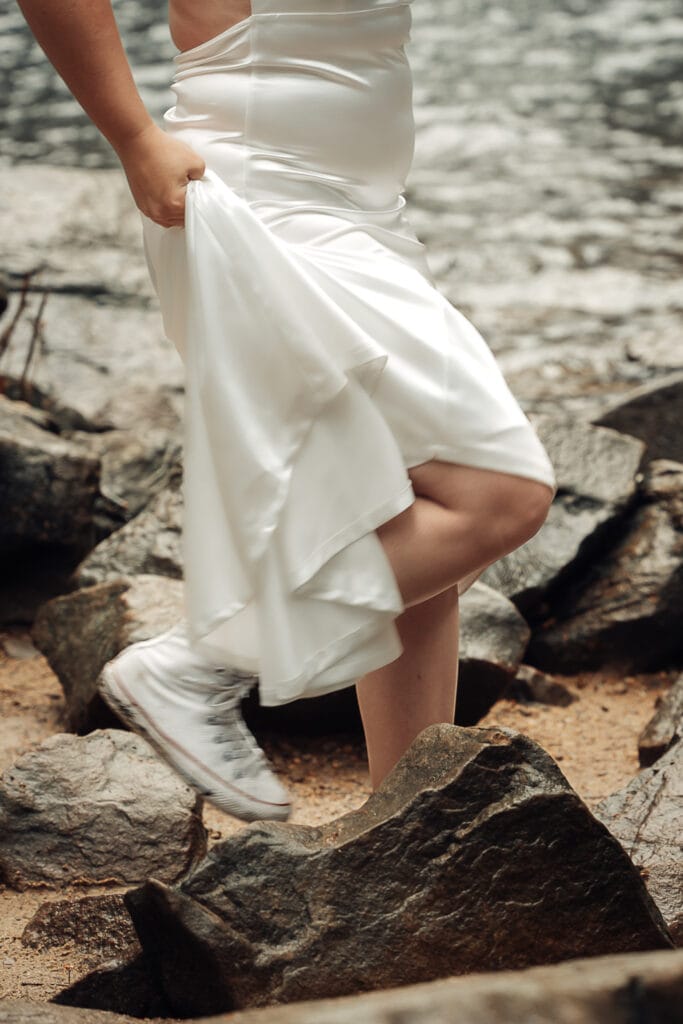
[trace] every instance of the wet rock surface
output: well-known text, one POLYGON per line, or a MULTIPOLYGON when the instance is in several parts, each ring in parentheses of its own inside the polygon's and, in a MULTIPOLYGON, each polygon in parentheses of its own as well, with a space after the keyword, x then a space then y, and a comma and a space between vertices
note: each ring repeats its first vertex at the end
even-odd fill
POLYGON ((151 876, 177 880, 206 850, 206 832, 201 822, 201 800, 165 765, 143 739, 117 730, 98 730, 83 738, 64 733, 52 736, 36 749, 23 755, 0 776, 0 880, 18 890, 40 883, 56 886, 79 880, 86 884, 136 882, 151 876))
POLYGON ((595 814, 621 843, 635 864, 642 869, 646 885, 666 921, 676 945, 683 946, 683 741, 679 741, 650 767, 643 770, 624 788, 608 797, 596 807, 595 814))
POLYGON ((317 829, 260 822, 216 846, 188 877, 172 888, 152 879, 125 897, 142 945, 174 1010, 185 1015, 358 992, 484 969, 498 970, 580 956, 671 947, 671 939, 638 874, 621 847, 578 798, 552 759, 531 740, 511 730, 434 725, 424 730, 364 807, 317 829))
POLYGON ((121 577, 55 598, 42 606, 34 624, 33 635, 37 647, 46 655, 64 690, 70 727, 77 731, 84 731, 104 725, 120 725, 98 694, 96 687, 97 680, 103 666, 123 648, 142 639, 147 639, 170 628, 183 614, 182 584, 178 581, 152 575, 143 575, 136 577, 121 577))

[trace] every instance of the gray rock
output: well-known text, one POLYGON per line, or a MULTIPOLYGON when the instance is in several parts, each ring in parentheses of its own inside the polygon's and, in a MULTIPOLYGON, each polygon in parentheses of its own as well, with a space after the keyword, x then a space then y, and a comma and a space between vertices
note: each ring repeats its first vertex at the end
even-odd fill
POLYGON ((552 676, 529 665, 520 665, 517 674, 505 691, 504 696, 523 702, 533 702, 556 706, 567 706, 579 699, 579 695, 562 682, 552 676))
POLYGON ((635 864, 642 870, 648 890, 661 911, 677 946, 683 946, 683 741, 679 741, 651 766, 640 771, 630 783, 601 802, 595 809, 594 813, 621 843, 635 864))
POLYGON ((363 807, 317 828, 269 822, 255 823, 215 846, 190 875, 173 888, 153 879, 124 896, 136 930, 174 1012, 183 1016, 306 999, 332 997, 481 970, 501 970, 583 956, 671 947, 671 938, 638 873, 617 840, 590 813, 549 755, 529 738, 505 728, 469 729, 443 724, 426 728, 363 807))
POLYGON ((563 590, 567 579, 583 572, 601 555, 607 538, 632 504, 637 493, 638 471, 645 448, 642 442, 603 427, 595 427, 569 416, 548 414, 530 417, 553 462, 558 482, 558 491, 544 523, 538 532, 524 544, 487 568, 480 579, 509 597, 532 623, 547 611, 554 595, 563 590))
POLYGON ((678 371, 634 389, 614 401, 594 422, 640 438, 647 444, 647 459, 670 459, 683 463, 683 372, 678 371))
POLYGON ((179 578, 183 576, 182 551, 182 494, 177 488, 164 490, 151 501, 147 508, 120 529, 105 539, 90 552, 76 570, 74 578, 78 587, 89 586, 122 575, 149 574, 179 578))
POLYGON ((2 512, 0 523, 0 555, 16 554, 17 550, 40 544, 56 544, 86 551, 94 542, 93 516, 99 481, 99 459, 87 454, 49 429, 49 419, 23 402, 13 402, 0 395, 0 505, 2 512))
POLYGON ((139 950, 136 934, 121 894, 106 894, 71 900, 54 900, 44 903, 25 926, 20 938, 23 946, 43 951, 59 947, 67 943, 76 943, 81 954, 86 952, 101 962, 122 954, 135 955, 139 950))
MULTIPOLYGON (((181 360, 171 342, 165 339, 159 311, 134 305, 108 304, 81 295, 51 294, 43 318, 41 358, 32 365, 27 386, 20 386, 32 337, 32 326, 29 315, 22 317, 13 332, 9 346, 3 358, 0 385, 11 398, 25 397, 30 384, 30 404, 48 411, 61 429, 91 430, 130 429, 132 424, 139 430, 150 425, 175 430, 182 415, 182 395, 184 376, 181 360)), ((36 295, 29 299, 31 317, 35 312, 36 295)))
POLYGON ((616 536, 616 542, 575 585, 567 586, 550 619, 534 630, 527 653, 529 660, 544 669, 571 672, 607 666, 623 671, 653 671, 677 662, 683 654, 683 632, 680 628, 680 610, 683 605, 683 464, 656 459, 648 465, 641 503, 625 526, 616 536))
POLYGON ((519 668, 530 637, 530 627, 512 602, 499 592, 482 582, 480 577, 460 599, 460 637, 456 721, 463 726, 472 725, 481 719, 501 695, 519 668))
POLYGON ((182 478, 182 458, 180 437, 177 430, 172 431, 165 428, 147 427, 143 429, 113 430, 98 432, 62 431, 62 436, 68 438, 99 458, 101 465, 100 482, 101 504, 108 506, 100 513, 101 519, 109 512, 112 522, 100 524, 100 536, 106 536, 142 512, 160 492, 171 486, 178 487, 182 478))
POLYGON ((202 801, 154 752, 146 741, 120 730, 98 730, 84 737, 58 733, 24 755, 0 776, 0 880, 18 890, 41 883, 57 887, 76 881, 90 884, 138 882, 152 875, 172 881, 181 877, 206 850, 206 831, 201 820, 202 801))
POLYGON ((57 293, 77 293, 116 298, 119 302, 127 298, 148 299, 153 296, 140 245, 140 218, 121 168, 101 170, 43 165, 31 161, 22 165, 20 174, 12 167, 3 168, 2 179, 4 201, 11 212, 3 232, 4 263, 17 275, 41 268, 36 285, 57 293))
POLYGON ((149 638, 171 627, 183 615, 183 591, 181 582, 157 576, 142 575, 137 577, 121 577, 54 598, 40 608, 32 630, 33 639, 57 675, 64 690, 69 727, 77 731, 86 731, 104 724, 120 724, 106 707, 96 690, 96 682, 104 664, 125 647, 139 640, 149 638))
POLYGON ((658 699, 654 715, 643 729, 638 739, 639 761, 642 766, 648 766, 652 764, 672 746, 683 738, 683 674, 673 684, 666 694, 658 699))

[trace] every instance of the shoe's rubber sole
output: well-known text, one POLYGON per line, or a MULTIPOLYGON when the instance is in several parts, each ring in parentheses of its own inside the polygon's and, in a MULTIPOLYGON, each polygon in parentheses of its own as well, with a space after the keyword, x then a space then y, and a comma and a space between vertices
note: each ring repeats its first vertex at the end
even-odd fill
POLYGON ((187 784, 218 809, 245 821, 266 820, 287 820, 291 813, 292 803, 276 803, 260 800, 221 779, 213 773, 175 740, 161 731, 154 721, 132 697, 116 673, 114 659, 104 666, 97 681, 97 689, 101 697, 118 718, 134 732, 142 736, 187 784))

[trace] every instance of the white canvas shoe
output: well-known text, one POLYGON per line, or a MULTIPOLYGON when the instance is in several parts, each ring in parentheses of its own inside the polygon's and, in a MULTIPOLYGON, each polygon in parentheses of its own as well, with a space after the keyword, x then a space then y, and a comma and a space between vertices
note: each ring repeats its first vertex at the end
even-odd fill
POLYGON ((218 665, 189 645, 186 623, 182 622, 170 630, 151 639, 138 642, 126 648, 104 666, 98 680, 98 690, 104 700, 124 723, 147 740, 168 763, 195 789, 218 808, 244 820, 276 819, 286 820, 291 812, 290 796, 272 770, 266 757, 241 717, 240 701, 256 682, 256 676, 218 665))

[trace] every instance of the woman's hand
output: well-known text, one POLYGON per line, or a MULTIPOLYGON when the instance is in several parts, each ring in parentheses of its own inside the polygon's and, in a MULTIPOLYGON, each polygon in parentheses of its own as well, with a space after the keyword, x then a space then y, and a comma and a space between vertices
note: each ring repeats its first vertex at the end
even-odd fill
POLYGON ((115 147, 125 172, 131 192, 138 208, 144 215, 163 227, 184 226, 186 188, 189 180, 203 177, 206 162, 184 142, 172 137, 156 125, 152 123, 115 147))

